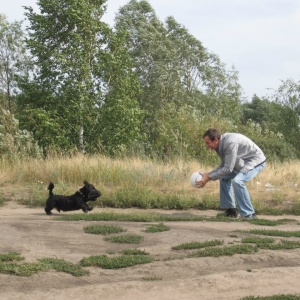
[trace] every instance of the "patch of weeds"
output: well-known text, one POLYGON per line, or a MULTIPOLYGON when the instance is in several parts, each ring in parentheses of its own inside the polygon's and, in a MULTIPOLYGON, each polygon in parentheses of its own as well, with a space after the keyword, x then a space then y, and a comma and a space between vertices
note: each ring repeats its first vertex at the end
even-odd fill
POLYGON ((17 201, 21 204, 32 208, 37 207, 42 207, 45 205, 45 201, 48 195, 48 193, 45 193, 45 187, 43 183, 43 182, 38 181, 31 186, 30 194, 29 198, 24 199, 20 199, 17 201))
POLYGON ((4 206, 4 205, 6 201, 6 199, 2 198, 0 198, 0 206, 4 206))
POLYGON ((275 242, 275 239, 269 238, 252 237, 246 237, 241 240, 242 243, 246 243, 263 244, 270 244, 275 242))
POLYGON ((35 273, 39 272, 44 270, 43 266, 38 263, 20 263, 22 264, 14 263, 8 263, 0 262, 0 273, 4 273, 9 274, 20 276, 26 276, 28 277, 35 273))
POLYGON ((197 242, 191 242, 180 244, 181 245, 174 246, 170 249, 174 250, 185 250, 198 249, 208 247, 210 247, 222 245, 224 244, 224 241, 222 240, 211 240, 213 241, 197 242))
MULTIPOLYGON (((271 220, 261 219, 257 218, 259 219, 253 219, 248 221, 249 223, 257 225, 270 226, 275 226, 285 224, 289 222, 296 222, 296 220, 289 219, 271 220)), ((245 221, 244 218, 243 221, 245 221)))
POLYGON ((207 248, 203 250, 198 251, 191 254, 187 257, 206 257, 210 256, 214 257, 225 256, 231 256, 235 254, 250 254, 254 253, 258 251, 258 247, 251 245, 233 245, 231 246, 220 247, 214 248, 207 248))
POLYGON ((150 254, 145 251, 146 250, 135 249, 125 249, 120 252, 124 255, 148 255, 150 254))
POLYGON ((232 238, 238 238, 238 235, 229 234, 228 236, 232 238))
POLYGON ((170 261, 175 260, 188 258, 187 257, 186 255, 181 255, 179 256, 169 256, 163 259, 163 261, 170 261))
POLYGON ((94 266, 99 267, 105 269, 117 269, 129 267, 141 264, 145 264, 149 263, 153 261, 153 258, 149 256, 145 255, 127 255, 112 257, 108 257, 104 255, 100 255, 102 256, 91 256, 87 258, 85 258, 80 261, 81 266, 87 267, 90 266, 94 266))
POLYGON ((149 233, 153 233, 162 232, 170 230, 170 227, 165 225, 162 223, 159 224, 150 226, 148 226, 144 231, 149 233))
POLYGON ((92 224, 94 225, 89 225, 84 227, 84 231, 85 233, 96 234, 106 235, 115 233, 126 232, 127 230, 119 226, 107 225, 100 225, 92 224))
POLYGON ((155 275, 153 276, 145 277, 141 278, 146 281, 160 281, 164 278, 160 277, 159 277, 155 275))
POLYGON ((279 242, 281 243, 271 244, 262 244, 258 243, 257 245, 260 249, 275 250, 283 250, 296 249, 300 248, 300 242, 292 241, 283 240, 279 242))
POLYGON ((208 218, 201 216, 178 216, 162 214, 144 213, 126 213, 126 214, 110 212, 101 212, 103 213, 81 214, 70 214, 61 216, 56 218, 56 220, 71 221, 82 221, 80 220, 89 221, 118 221, 139 222, 152 222, 175 221, 204 221, 208 218))
POLYGON ((246 232, 252 234, 265 235, 270 236, 274 236, 291 237, 300 237, 300 231, 286 231, 272 230, 256 229, 252 229, 248 231, 238 231, 241 232, 246 232))
POLYGON ((66 261, 62 259, 46 258, 42 258, 44 259, 39 259, 39 261, 45 270, 46 269, 54 269, 57 271, 68 273, 72 275, 77 277, 87 275, 89 274, 89 271, 82 269, 80 265, 71 263, 66 261))
POLYGON ((0 262, 8 262, 19 261, 24 260, 24 257, 20 256, 20 254, 16 252, 11 252, 4 254, 0 254, 0 262))
POLYGON ((278 295, 276 295, 263 297, 257 296, 259 297, 251 296, 245 297, 240 300, 300 300, 300 295, 282 294, 278 295))
POLYGON ((120 236, 116 236, 108 237, 103 240, 108 241, 109 241, 113 243, 118 243, 133 244, 137 244, 141 243, 144 239, 144 237, 139 235, 118 235, 120 236))

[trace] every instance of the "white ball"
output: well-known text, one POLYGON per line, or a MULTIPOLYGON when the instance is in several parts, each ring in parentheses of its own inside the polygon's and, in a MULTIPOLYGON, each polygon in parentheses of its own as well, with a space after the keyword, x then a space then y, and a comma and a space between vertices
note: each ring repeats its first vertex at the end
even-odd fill
POLYGON ((193 187, 196 187, 196 181, 200 181, 202 178, 202 176, 200 172, 198 171, 199 172, 195 172, 191 175, 190 180, 190 182, 193 187))

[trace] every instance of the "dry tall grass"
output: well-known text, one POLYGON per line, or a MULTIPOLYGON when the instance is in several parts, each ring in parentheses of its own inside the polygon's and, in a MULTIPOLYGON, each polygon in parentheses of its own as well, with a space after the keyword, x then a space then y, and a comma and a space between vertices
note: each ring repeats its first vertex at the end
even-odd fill
MULTIPOLYGON (((179 195, 200 198, 208 195, 212 198, 218 198, 219 192, 219 186, 218 181, 210 182, 202 189, 192 188, 189 182, 189 176, 196 170, 207 171, 212 168, 195 161, 184 161, 180 160, 170 163, 157 162, 138 158, 115 159, 102 156, 89 156, 79 155, 67 158, 54 157, 43 160, 33 159, 11 163, 3 159, 0 164, 0 191, 7 190, 21 190, 25 188, 30 189, 39 184, 47 197, 46 187, 51 179, 56 185, 55 193, 74 191, 86 180, 90 181, 108 197, 121 189, 146 189, 169 195, 179 195)), ((291 202, 299 202, 300 182, 300 161, 282 163, 268 163, 264 170, 248 184, 249 191, 255 204, 259 206, 263 202, 269 202, 269 205, 291 202)))

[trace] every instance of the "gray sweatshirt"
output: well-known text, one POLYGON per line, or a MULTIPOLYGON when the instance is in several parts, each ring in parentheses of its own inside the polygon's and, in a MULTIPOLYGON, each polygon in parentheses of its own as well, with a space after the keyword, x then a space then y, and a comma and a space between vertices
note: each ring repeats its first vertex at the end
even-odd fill
POLYGON ((216 180, 226 176, 233 172, 241 172, 246 173, 258 165, 264 162, 266 158, 264 154, 260 148, 251 140, 245 136, 241 134, 235 133, 226 133, 221 136, 219 146, 216 152, 221 160, 221 164, 216 168, 208 173, 212 180, 216 180))

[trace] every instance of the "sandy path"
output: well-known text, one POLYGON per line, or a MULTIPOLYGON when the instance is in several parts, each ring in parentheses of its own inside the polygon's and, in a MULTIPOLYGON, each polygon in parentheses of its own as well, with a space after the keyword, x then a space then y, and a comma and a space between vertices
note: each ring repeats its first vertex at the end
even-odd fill
MULTIPOLYGON (((32 300, 45 299, 90 299, 119 300, 140 299, 149 300, 158 299, 162 300, 187 299, 240 299, 246 296, 268 296, 276 294, 300 294, 300 249, 280 251, 273 251, 261 250, 256 254, 248 255, 235 255, 231 257, 222 257, 190 258, 171 260, 163 260, 166 258, 181 255, 185 252, 172 251, 171 247, 185 242, 221 239, 227 244, 239 243, 242 234, 234 231, 238 229, 266 228, 244 222, 232 223, 212 222, 163 222, 171 227, 170 231, 152 234, 143 232, 148 224, 144 223, 118 222, 96 222, 100 224, 116 224, 127 229, 127 233, 139 234, 145 236, 145 242, 134 247, 148 252, 157 260, 152 263, 118 270, 106 270, 98 268, 87 268, 90 272, 89 276, 78 277, 55 271, 41 272, 27 278, 10 275, 0 274, 0 299, 28 299, 32 300), (144 280, 155 277, 161 280, 144 280), (229 237, 234 234, 237 238, 229 237)), ((11 251, 19 252, 29 263, 45 257, 62 258, 77 264, 85 256, 107 254, 107 251, 119 251, 135 246, 115 244, 105 241, 103 237, 84 233, 83 227, 94 222, 64 222, 54 220, 58 213, 51 217, 45 215, 42 209, 33 209, 25 208, 13 202, 8 202, 5 206, 0 208, 0 253, 6 253, 11 251)), ((297 222, 276 226, 278 230, 300 231, 300 226, 297 222)), ((216 211, 188 211, 187 213, 201 215, 216 215, 216 211)), ((263 218, 277 219, 288 218, 300 221, 300 217, 290 216, 271 217, 259 216, 263 218)), ((161 213, 181 213, 173 211, 164 211, 161 213)), ((117 210, 123 213, 132 211, 130 210, 117 210)), ((104 211, 99 208, 95 212, 104 211)))

